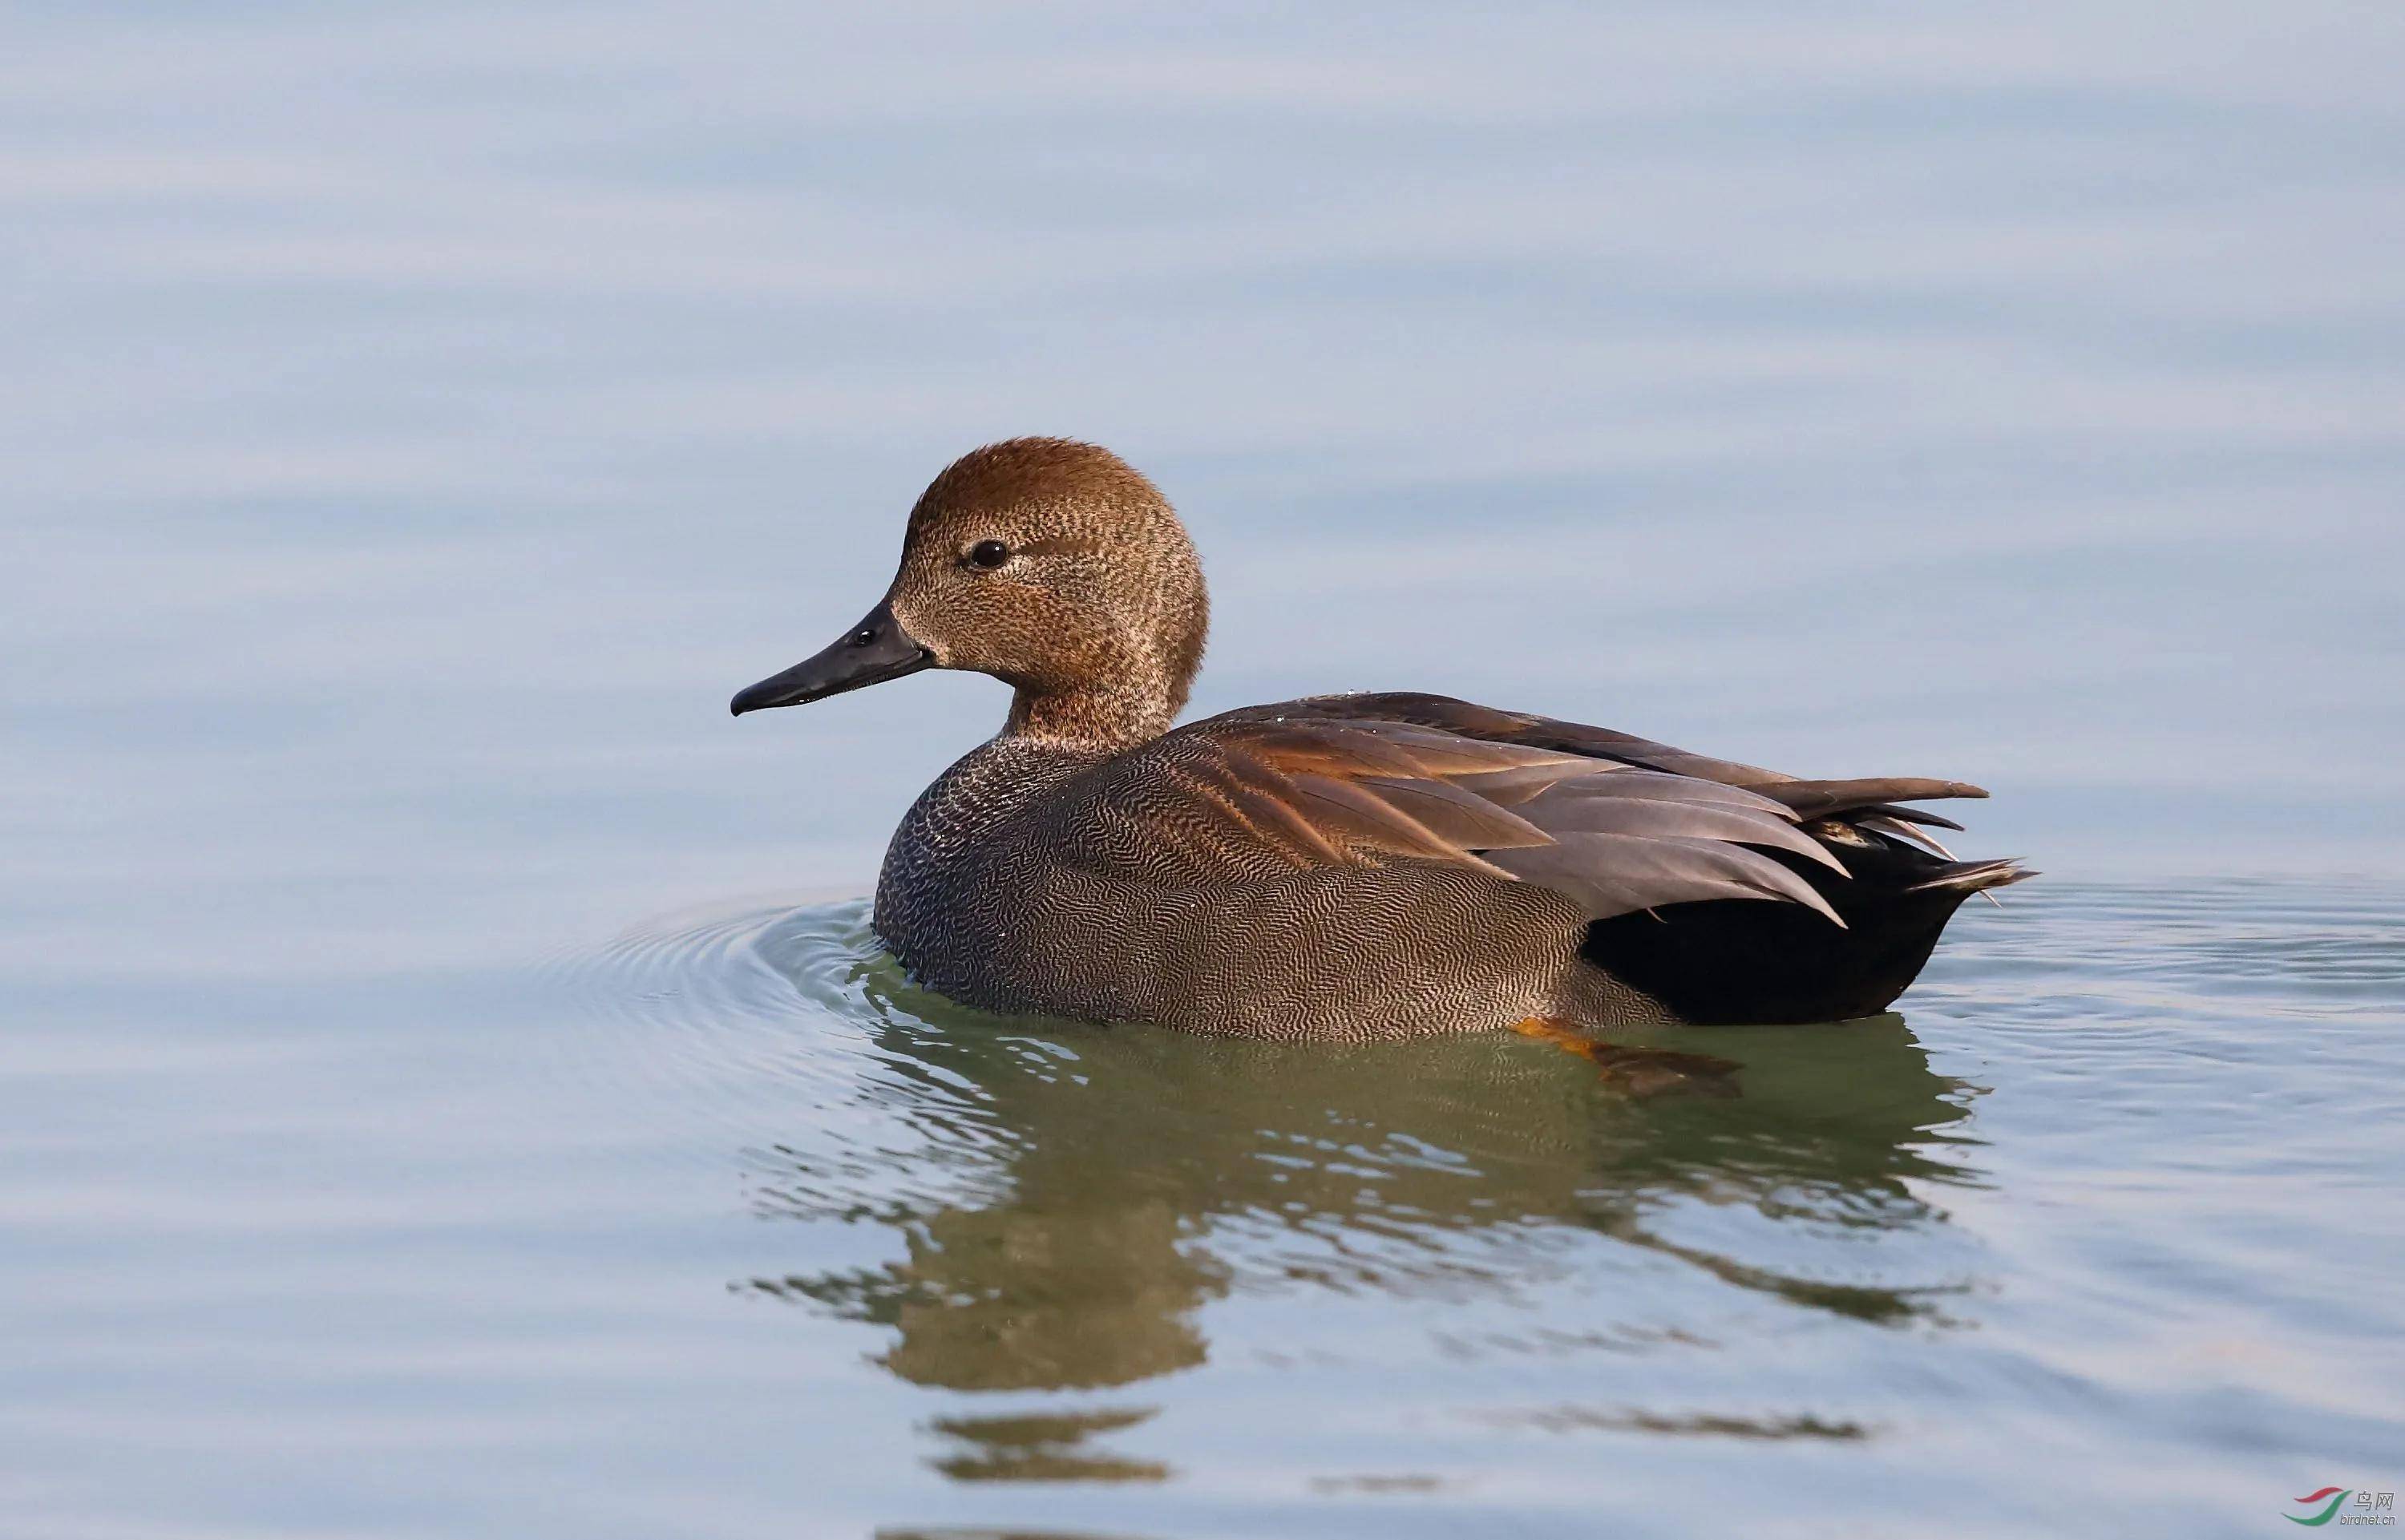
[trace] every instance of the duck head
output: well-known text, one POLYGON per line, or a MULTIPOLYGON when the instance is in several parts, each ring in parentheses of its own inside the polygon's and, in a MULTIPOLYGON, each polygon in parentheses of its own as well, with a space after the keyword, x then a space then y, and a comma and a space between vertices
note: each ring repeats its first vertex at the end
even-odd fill
POLYGON ((736 694, 733 713, 812 701, 934 667, 984 672, 1011 685, 1016 692, 1006 733, 1079 742, 1129 743, 1164 731, 1185 701, 1200 662, 1207 628, 1207 598, 1197 555, 1173 508, 1146 478, 1105 448, 1068 440, 1022 437, 977 449, 948 467, 926 489, 908 516, 899 570, 884 599, 841 638, 813 657, 736 694))

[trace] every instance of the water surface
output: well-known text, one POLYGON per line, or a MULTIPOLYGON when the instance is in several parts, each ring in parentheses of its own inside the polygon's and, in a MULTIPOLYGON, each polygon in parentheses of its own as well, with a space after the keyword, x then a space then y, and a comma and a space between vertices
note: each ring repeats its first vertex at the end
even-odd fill
POLYGON ((1376 15, 637 4, 19 6, 0 24, 0 1531, 105 1537, 1084 1533, 2267 1533, 2303 1491, 2399 1487, 2405 951, 2404 677, 2405 30, 2379 7, 1383 7, 1376 15), (1814 774, 1947 774, 1990 784, 1964 853, 2025 855, 2048 875, 1966 912, 1899 1015, 1849 1025, 1661 1037, 1743 1061, 1741 1098, 1629 1101, 1572 1057, 1523 1039, 1281 1049, 962 1014, 911 988, 867 940, 860 899, 907 799, 1001 717, 996 685, 939 676, 730 724, 726 695, 827 642, 882 590, 907 501, 949 456, 1018 431, 1096 437, 1156 474, 1195 530, 1217 614, 1198 712, 1345 686, 1443 689, 1814 774))
POLYGON ((210 1512, 266 1533, 854 1533, 898 1524, 1169 1533, 1683 1530, 1700 1491, 1784 1525, 1849 1527, 2244 1529, 2326 1471, 2380 1480, 2398 1434, 2398 1137, 2372 1090, 2398 1063, 2405 893, 2362 883, 2120 886, 2063 882, 1968 915, 1904 1013, 1849 1024, 1653 1034, 1742 1061, 1742 1097, 1628 1099, 1581 1060, 1520 1038, 1283 1047, 970 1014, 915 990, 872 943, 860 902, 756 903, 656 922, 515 980, 479 974, 176 995, 119 984, 51 998, 13 1074, 16 1501, 59 1533, 107 1514, 170 1529, 210 1512))

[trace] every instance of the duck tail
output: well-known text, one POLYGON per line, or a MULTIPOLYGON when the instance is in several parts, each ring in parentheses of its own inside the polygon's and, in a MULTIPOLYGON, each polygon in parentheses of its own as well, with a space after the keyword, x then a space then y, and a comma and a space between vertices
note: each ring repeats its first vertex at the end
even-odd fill
POLYGON ((2012 884, 2041 874, 2021 865, 2019 857, 2004 857, 1974 861, 1951 861, 1934 869, 1900 890, 1908 893, 1948 891, 1965 896, 2012 884))
POLYGON ((1832 1021, 1875 1014, 1888 1009, 1916 978, 1948 921, 1970 896, 2034 876, 2016 859, 1945 860, 1883 833, 1854 833, 1854 841, 1836 846, 1850 875, 1839 876, 1786 851, 1765 852, 1815 887, 1846 922, 1842 930, 1804 904, 1722 899, 1681 904, 1594 922, 1580 947, 1582 959, 1662 1002, 1683 1021, 1698 1024, 1832 1021))

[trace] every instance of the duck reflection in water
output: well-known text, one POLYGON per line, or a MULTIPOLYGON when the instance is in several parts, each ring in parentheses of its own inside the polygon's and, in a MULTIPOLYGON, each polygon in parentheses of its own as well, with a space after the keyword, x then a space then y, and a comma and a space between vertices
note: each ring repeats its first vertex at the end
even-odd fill
MULTIPOLYGON (((891 1226, 907 1254, 878 1268, 752 1279, 738 1285, 893 1329, 882 1366, 908 1383, 954 1391, 1097 1392, 1201 1365, 1210 1354, 1199 1307, 1235 1290, 1314 1290, 1511 1304, 1575 1265, 1570 1244, 1585 1238, 1635 1258, 1671 1258, 1743 1291, 1874 1323, 1934 1319, 1945 1288, 1798 1278, 1777 1264, 1793 1249, 1772 1239, 1767 1261, 1665 1233, 1697 1207, 1749 1208, 1774 1229, 1860 1237, 1940 1226, 1945 1217, 1914 1184, 1974 1182, 1962 1127, 1976 1088, 1935 1073, 1901 1016, 1835 1025, 1656 1033, 1656 1043, 1681 1049, 1698 1038, 1744 1062, 1743 1096, 1631 1098, 1602 1084, 1594 1064, 1516 1037, 1470 1036, 1349 1044, 1261 1042, 975 1015, 910 984, 853 919, 840 978, 820 977, 871 1030, 876 1066, 856 1093, 873 1136, 813 1139, 752 1151, 754 1202, 767 1215, 891 1226)), ((956 1476, 1144 1479, 1160 1468, 1082 1451, 1082 1440, 1141 1416, 1125 1408, 1059 1417, 948 1418, 936 1430, 972 1448, 940 1464, 956 1476)), ((798 920, 795 932, 763 938, 765 960, 795 977, 832 939, 798 920)), ((1532 1313, 1523 1335, 1676 1336, 1637 1322, 1551 1321, 1532 1313)), ((1487 1309, 1470 1316, 1484 1330, 1516 1320, 1487 1309)))

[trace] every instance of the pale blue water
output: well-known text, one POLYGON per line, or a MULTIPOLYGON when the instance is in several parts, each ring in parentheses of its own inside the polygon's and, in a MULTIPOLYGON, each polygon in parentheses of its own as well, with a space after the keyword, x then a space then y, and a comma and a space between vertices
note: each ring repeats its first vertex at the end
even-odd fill
POLYGON ((0 1533, 47 1537, 1544 1533, 2271 1533, 2302 1492, 2404 1486, 2404 782, 2405 21, 2377 7, 1224 12, 618 7, 21 7, 0 21, 0 1533), (1965 853, 2026 855, 2047 877, 1965 913, 1898 1020, 1684 1038, 1748 1064, 1739 1101, 1621 1101, 1577 1061, 1522 1039, 1286 1051, 964 1016, 912 991, 866 942, 858 902, 900 808, 1001 715, 990 681, 935 677, 732 724, 726 694, 826 642, 881 591, 908 500, 949 455, 1020 431, 1095 437, 1156 474, 1204 550, 1217 621, 1197 711, 1343 686, 1440 688, 1811 773, 1943 773, 1988 784, 1965 853))

